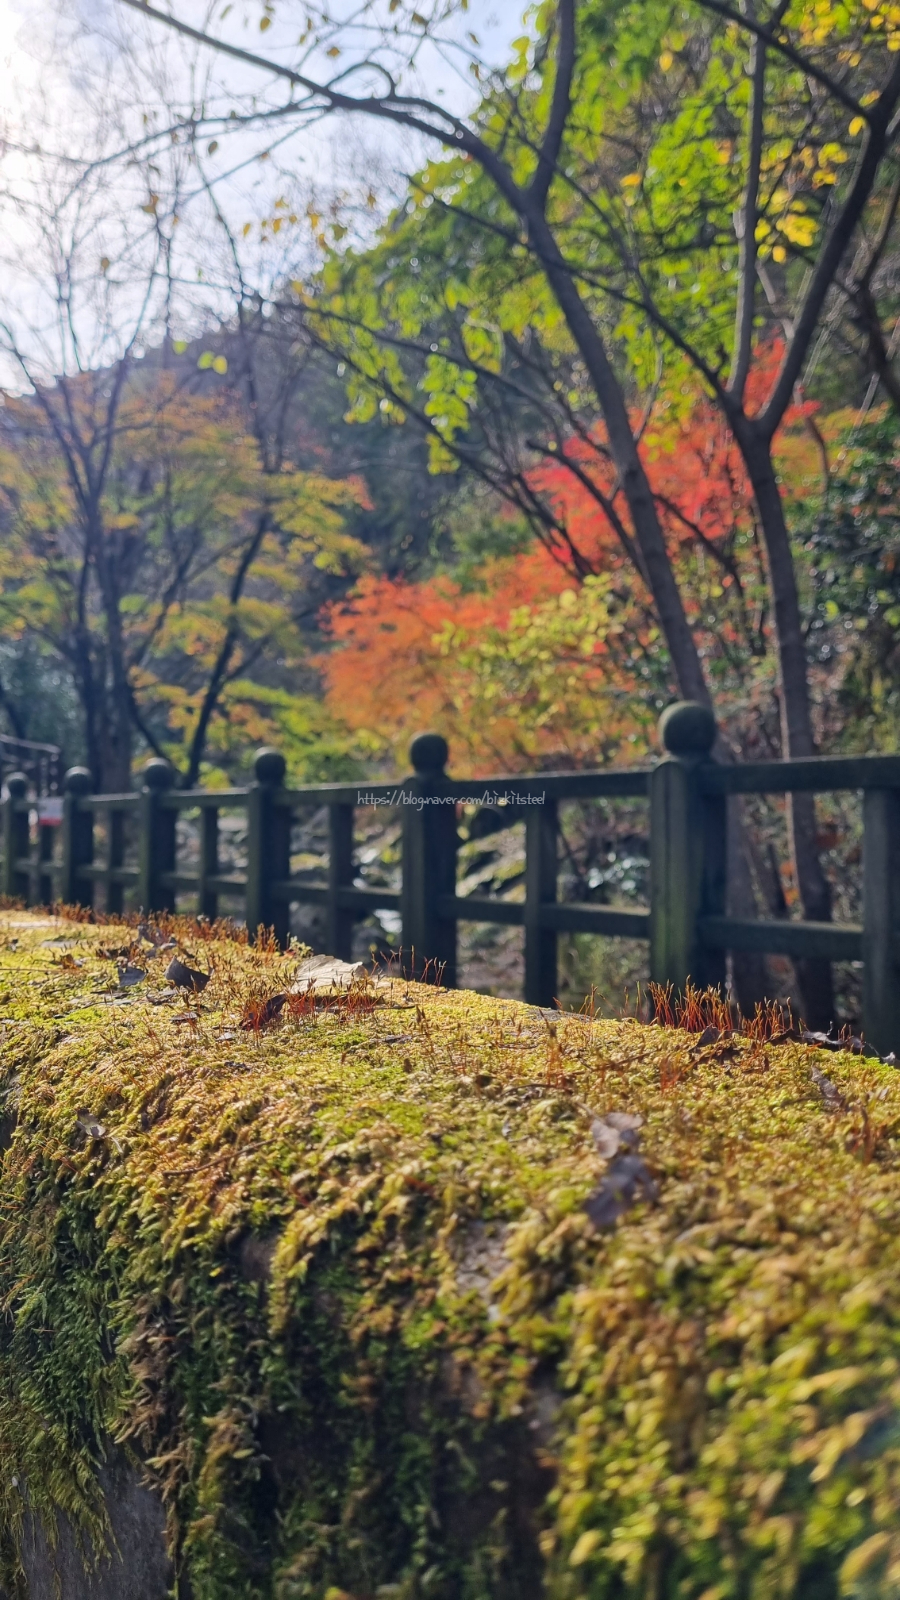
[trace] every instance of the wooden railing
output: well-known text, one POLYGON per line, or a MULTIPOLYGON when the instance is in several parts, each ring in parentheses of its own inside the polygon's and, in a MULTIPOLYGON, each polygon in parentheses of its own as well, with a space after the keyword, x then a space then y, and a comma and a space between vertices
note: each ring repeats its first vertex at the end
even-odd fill
POLYGON ((721 984, 728 950, 863 962, 865 1036, 881 1052, 900 1048, 900 756, 828 757, 727 766, 711 760, 716 724, 705 707, 684 702, 667 710, 659 726, 666 755, 654 767, 458 781, 446 775, 447 745, 438 734, 421 735, 411 746, 413 774, 398 784, 331 784, 286 789, 284 757, 272 749, 258 751, 250 786, 213 791, 174 789, 172 769, 159 758, 146 763, 140 793, 94 795, 87 769, 73 768, 65 776, 61 828, 33 827, 34 809, 24 774, 10 776, 2 806, 2 889, 30 904, 94 904, 98 884, 104 887, 104 910, 120 912, 127 901, 148 912, 175 909, 177 894, 190 895, 198 914, 214 919, 223 901, 240 899, 250 934, 270 926, 283 943, 288 936, 292 904, 324 907, 328 952, 350 957, 354 919, 378 910, 401 912, 404 961, 414 973, 441 968, 445 984, 456 985, 457 924, 464 920, 524 927, 526 1001, 551 1005, 557 990, 557 936, 561 931, 649 940, 651 977, 674 986, 721 984), (727 797, 783 793, 861 790, 864 797, 863 922, 858 926, 783 920, 744 920, 727 916, 727 797), (641 910, 558 901, 558 805, 569 799, 639 799, 650 802, 650 905, 641 910), (525 819, 525 900, 456 894, 457 805, 486 790, 500 791, 510 826, 525 819), (359 886, 354 859, 354 812, 372 804, 403 814, 401 890, 359 886), (291 874, 291 826, 298 811, 326 806, 329 813, 328 883, 316 885, 291 874), (221 870, 219 818, 229 808, 247 813, 246 872, 221 870), (180 811, 199 816, 198 861, 193 872, 178 867, 176 821, 180 811), (137 863, 126 865, 126 817, 137 829, 137 863), (105 820, 103 861, 95 859, 101 816, 105 820))

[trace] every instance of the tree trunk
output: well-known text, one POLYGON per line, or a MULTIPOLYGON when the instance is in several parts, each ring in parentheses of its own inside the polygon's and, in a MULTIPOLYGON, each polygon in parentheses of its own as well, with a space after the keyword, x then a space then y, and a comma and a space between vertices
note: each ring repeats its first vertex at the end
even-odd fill
POLYGON ((103 608, 110 678, 104 744, 102 778, 105 792, 127 792, 131 787, 132 729, 131 703, 116 570, 118 553, 111 549, 98 511, 91 529, 91 544, 94 565, 103 608))
POLYGON ((551 288, 593 384, 606 425, 610 449, 632 520, 635 537, 645 563, 647 579, 669 650, 680 694, 712 708, 712 699, 666 547, 653 493, 638 451, 622 387, 613 370, 602 339, 560 253, 551 229, 541 215, 529 215, 527 219, 531 235, 551 288))
MULTIPOLYGON (((783 757, 802 758, 816 754, 809 695, 807 658, 790 540, 769 443, 749 427, 736 426, 734 431, 751 481, 765 541, 773 601, 780 678, 783 757)), ((819 861, 814 796, 805 792, 787 796, 787 813, 791 854, 801 903, 806 920, 831 921, 831 890, 819 861)), ((795 963, 806 1023, 813 1029, 828 1029, 836 1019, 831 964, 822 960, 806 960, 795 963)))
MULTIPOLYGON (((550 285, 591 378, 607 428, 611 452, 628 505, 636 539, 645 564, 646 575, 682 697, 712 707, 712 698, 667 550, 653 492, 635 440, 622 387, 611 366, 603 342, 543 219, 529 220, 550 285)), ((729 907, 733 915, 755 919, 757 907, 748 860, 743 815, 739 806, 729 809, 729 907)), ((735 951, 730 962, 735 995, 742 1010, 750 1015, 767 993, 765 961, 760 957, 735 951)), ((720 738, 716 752, 720 760, 730 760, 732 755, 720 738)))

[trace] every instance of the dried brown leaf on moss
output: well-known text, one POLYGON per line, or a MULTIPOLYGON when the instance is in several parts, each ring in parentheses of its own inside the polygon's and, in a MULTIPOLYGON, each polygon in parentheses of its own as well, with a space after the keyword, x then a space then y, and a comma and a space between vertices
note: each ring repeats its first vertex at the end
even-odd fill
POLYGON ((167 981, 175 985, 198 993, 207 987, 210 975, 199 970, 190 967, 174 956, 167 967, 164 975, 167 981))

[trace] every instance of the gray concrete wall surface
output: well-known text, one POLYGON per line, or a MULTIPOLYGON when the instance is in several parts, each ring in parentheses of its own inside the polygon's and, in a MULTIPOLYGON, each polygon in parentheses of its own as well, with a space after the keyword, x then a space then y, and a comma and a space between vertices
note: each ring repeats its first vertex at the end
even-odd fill
MULTIPOLYGON (((71 1525, 65 1517, 58 1518, 58 1541, 53 1548, 44 1529, 33 1520, 27 1525, 23 1553, 28 1600, 166 1600, 172 1581, 171 1564, 166 1554, 164 1512, 159 1498, 142 1483, 137 1469, 119 1454, 100 1470, 99 1476, 117 1549, 100 1563, 94 1572, 86 1572, 83 1557, 71 1525)), ((0 1600, 11 1600, 1 1590, 0 1600)))

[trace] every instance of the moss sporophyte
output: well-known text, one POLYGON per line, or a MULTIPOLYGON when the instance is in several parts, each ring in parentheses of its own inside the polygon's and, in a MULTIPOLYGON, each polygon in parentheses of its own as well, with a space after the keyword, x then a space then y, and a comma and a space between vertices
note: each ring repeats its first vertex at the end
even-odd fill
POLYGON ((21 1584, 20 1545, 28 1519, 80 1528, 89 1561, 108 1536, 98 1471, 110 1452, 129 1452, 164 1503, 177 1592, 205 1600, 395 1597, 710 1600, 900 1595, 900 1077, 878 1061, 755 1037, 705 1040, 671 1027, 547 1014, 512 1002, 390 981, 312 1000, 290 995, 297 959, 196 923, 103 927, 9 911, 0 918, 4 1162, 0 1184, 0 1582, 12 1596, 21 1584), (170 988, 163 974, 172 957, 210 979, 203 989, 170 988))

